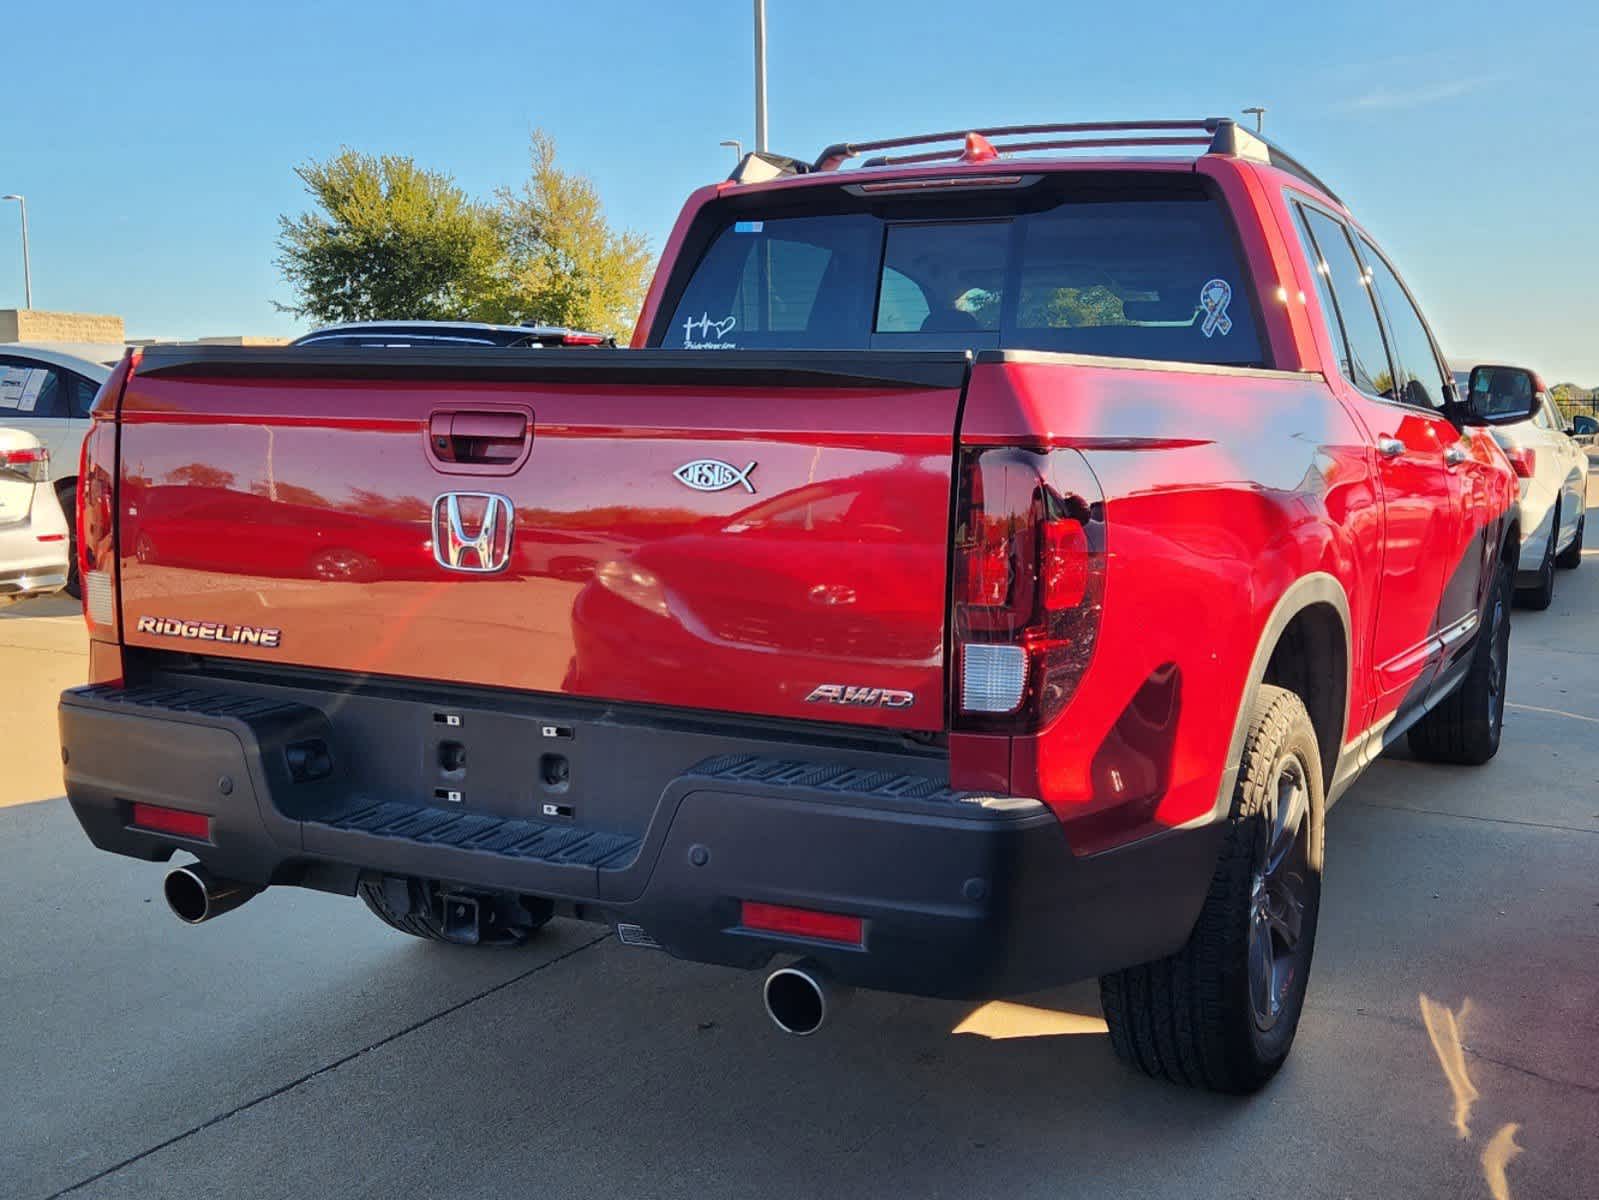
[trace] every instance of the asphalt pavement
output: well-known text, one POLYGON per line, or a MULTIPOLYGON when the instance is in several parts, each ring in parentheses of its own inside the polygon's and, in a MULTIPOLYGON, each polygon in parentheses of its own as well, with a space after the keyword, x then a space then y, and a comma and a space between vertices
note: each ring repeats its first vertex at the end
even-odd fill
POLYGON ((8 897, 0 934, 0 1190, 1 1197, 676 1197, 1108 1197, 1594 1198, 1599 1189, 1599 553, 1562 575, 1551 610, 1515 613, 1509 707, 1502 753, 1486 768, 1438 768, 1394 754, 1378 762, 1330 815, 1321 930, 1305 1019, 1289 1066, 1261 1096, 1238 1101, 1135 1077, 1112 1059, 1092 985, 981 1006, 862 993, 813 1039, 783 1038, 760 1012, 759 978, 622 946, 599 927, 561 921, 522 951, 481 951, 416 943, 381 926, 355 901, 279 888, 203 928, 181 927, 160 902, 161 867, 94 852, 60 798, 53 732, 54 690, 82 676, 81 623, 59 602, 0 610, 0 712, 11 734, 0 779, 0 871, 8 897))

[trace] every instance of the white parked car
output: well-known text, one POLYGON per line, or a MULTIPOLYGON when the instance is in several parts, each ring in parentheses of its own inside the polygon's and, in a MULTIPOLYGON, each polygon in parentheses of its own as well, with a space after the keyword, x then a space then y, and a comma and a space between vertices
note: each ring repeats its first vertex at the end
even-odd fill
POLYGON ((1490 396, 1503 395, 1506 405, 1522 403, 1525 392, 1534 391, 1538 402, 1530 420, 1491 427, 1491 432, 1516 471, 1520 481, 1522 541, 1517 582, 1517 601, 1530 609, 1547 609, 1553 598, 1556 567, 1575 568, 1582 562, 1589 460, 1585 449, 1572 439, 1539 376, 1524 368, 1480 365, 1469 372, 1454 373, 1463 397, 1473 388, 1490 396))
MULTIPOLYGON (((49 452, 55 488, 64 512, 75 513, 78 464, 82 442, 89 426, 89 413, 99 388, 125 350, 119 344, 43 345, 4 343, 0 345, 0 427, 23 430, 34 435, 49 452)), ((68 590, 77 595, 76 554, 72 553, 68 590)))
POLYGON ((49 476, 49 454, 38 438, 26 431, 0 426, 0 604, 60 590, 67 585, 70 541, 69 525, 49 476))

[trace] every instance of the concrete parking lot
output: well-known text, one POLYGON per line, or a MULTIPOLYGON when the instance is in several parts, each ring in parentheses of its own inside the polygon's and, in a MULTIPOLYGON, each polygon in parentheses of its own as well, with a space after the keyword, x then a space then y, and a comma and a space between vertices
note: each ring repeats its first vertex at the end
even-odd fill
POLYGON ((1595 1197, 1599 1181, 1599 554, 1561 579, 1553 609, 1515 615, 1504 750, 1486 769, 1439 769, 1393 755, 1377 764, 1330 817, 1321 934, 1304 1025, 1288 1068, 1263 1095, 1240 1102, 1136 1078, 1113 1062, 1092 985, 981 1007, 864 993, 822 1034, 802 1042, 775 1034, 760 1009, 757 978, 623 947, 597 927, 562 922, 524 951, 484 952, 415 943, 382 927, 355 901, 280 889, 202 928, 182 928, 159 901, 161 868, 92 851, 59 796, 53 695, 82 676, 81 625, 71 606, 56 601, 0 610, 0 711, 10 735, 0 786, 0 869, 9 897, 0 931, 0 1188, 5 1197, 313 1196, 860 1197, 1595 1197))

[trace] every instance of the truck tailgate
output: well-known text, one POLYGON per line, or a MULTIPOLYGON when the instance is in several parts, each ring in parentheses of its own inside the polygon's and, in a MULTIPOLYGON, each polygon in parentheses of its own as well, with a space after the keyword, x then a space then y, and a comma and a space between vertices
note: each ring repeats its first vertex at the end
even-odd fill
POLYGON ((965 353, 327 350, 210 348, 147 350, 121 401, 119 524, 122 624, 127 644, 343 671, 660 705, 919 730, 942 729, 951 474, 956 423, 969 360, 965 353))

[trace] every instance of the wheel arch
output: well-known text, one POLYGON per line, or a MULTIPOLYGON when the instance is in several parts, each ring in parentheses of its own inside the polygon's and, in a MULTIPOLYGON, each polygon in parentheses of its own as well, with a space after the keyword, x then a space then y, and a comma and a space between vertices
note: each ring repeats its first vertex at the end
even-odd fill
POLYGON ((1295 692, 1304 701, 1317 735, 1325 793, 1330 795, 1348 726, 1352 673, 1352 629, 1347 596, 1341 583, 1329 573, 1317 572, 1300 577, 1284 591, 1269 615, 1258 638, 1238 706, 1213 816, 1223 818, 1230 808, 1253 698, 1262 684, 1273 684, 1295 692))
POLYGON ((1521 515, 1519 501, 1509 509, 1500 549, 1500 560, 1507 564, 1513 575, 1518 570, 1521 546, 1521 515))

